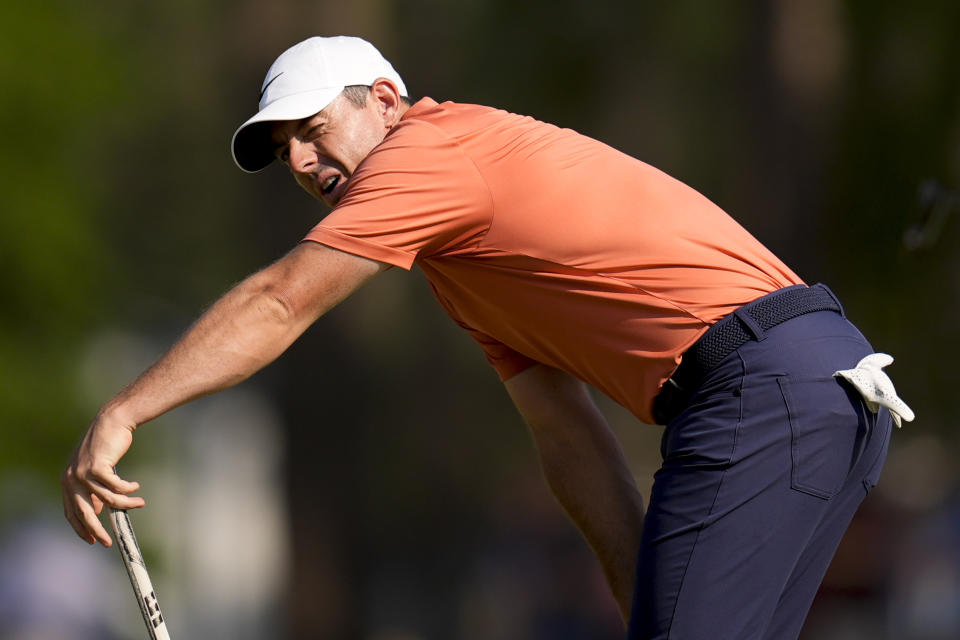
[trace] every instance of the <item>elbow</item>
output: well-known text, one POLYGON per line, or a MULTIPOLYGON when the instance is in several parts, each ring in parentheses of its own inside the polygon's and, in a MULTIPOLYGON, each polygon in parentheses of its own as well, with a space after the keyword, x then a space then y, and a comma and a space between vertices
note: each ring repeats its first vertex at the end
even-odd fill
POLYGON ((236 288, 233 309, 237 312, 236 321, 240 323, 251 323, 266 331, 273 332, 295 333, 303 330, 316 319, 313 301, 304 291, 304 287, 274 269, 268 269, 250 277, 236 288))
POLYGON ((299 316, 298 310, 291 300, 280 292, 268 288, 257 293, 252 300, 254 307, 260 315, 272 323, 285 326, 296 324, 299 316))

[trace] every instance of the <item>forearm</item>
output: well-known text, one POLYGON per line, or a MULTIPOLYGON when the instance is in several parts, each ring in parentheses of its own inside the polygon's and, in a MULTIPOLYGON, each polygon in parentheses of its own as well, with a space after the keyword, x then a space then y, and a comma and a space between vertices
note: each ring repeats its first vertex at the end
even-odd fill
POLYGON ((591 546, 600 561, 613 595, 625 621, 629 618, 643 517, 643 502, 619 444, 600 414, 590 417, 590 423, 570 424, 561 429, 551 428, 550 434, 538 433, 536 425, 532 425, 544 475, 554 495, 591 546))
POLYGON ((193 399, 216 392, 237 384, 277 358, 304 331, 306 318, 297 316, 257 273, 238 285, 219 300, 198 319, 165 355, 120 393, 106 404, 101 413, 112 416, 130 426, 139 425, 193 399))
POLYGON ((600 561, 611 589, 625 622, 629 617, 643 517, 642 500, 619 443, 592 399, 586 385, 564 372, 542 365, 538 365, 508 380, 506 385, 513 401, 529 426, 538 450, 544 475, 555 496, 590 544, 600 561))
POLYGON ((129 386, 105 405, 101 413, 132 427, 146 422, 183 403, 237 384, 277 358, 320 316, 345 298, 364 282, 383 269, 384 265, 311 243, 302 243, 283 258, 237 285, 207 310, 168 352, 129 386))
POLYGON ((317 318, 346 297, 361 284, 383 269, 385 265, 312 243, 303 243, 277 262, 240 283, 205 312, 181 339, 158 361, 101 409, 78 445, 62 477, 65 515, 79 536, 91 543, 97 540, 108 546, 111 539, 97 517, 105 505, 125 509, 143 506, 143 499, 129 495, 139 487, 119 477, 113 469, 131 445, 134 428, 185 402, 226 388, 242 381, 279 356, 317 318))

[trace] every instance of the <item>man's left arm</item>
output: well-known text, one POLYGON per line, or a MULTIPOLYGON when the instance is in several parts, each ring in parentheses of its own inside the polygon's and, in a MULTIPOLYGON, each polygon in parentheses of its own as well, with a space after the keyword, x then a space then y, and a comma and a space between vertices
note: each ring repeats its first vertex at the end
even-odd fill
POLYGON ((642 499, 618 441, 593 401, 585 384, 567 373, 544 365, 536 365, 505 381, 505 385, 514 403, 532 432, 539 454, 543 472, 554 495, 583 534, 599 559, 624 621, 629 619, 644 509, 642 499))

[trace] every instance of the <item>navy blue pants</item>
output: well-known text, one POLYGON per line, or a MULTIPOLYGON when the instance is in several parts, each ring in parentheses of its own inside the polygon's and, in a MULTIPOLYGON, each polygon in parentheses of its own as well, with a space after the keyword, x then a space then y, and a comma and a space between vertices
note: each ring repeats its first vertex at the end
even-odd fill
POLYGON ((795 640, 831 559, 858 506, 877 481, 886 456, 892 420, 886 410, 871 414, 854 388, 832 375, 837 370, 851 368, 873 351, 866 339, 842 314, 821 310, 781 323, 728 356, 707 377, 685 410, 666 425, 661 447, 663 462, 655 477, 643 530, 629 634, 629 640, 795 640))

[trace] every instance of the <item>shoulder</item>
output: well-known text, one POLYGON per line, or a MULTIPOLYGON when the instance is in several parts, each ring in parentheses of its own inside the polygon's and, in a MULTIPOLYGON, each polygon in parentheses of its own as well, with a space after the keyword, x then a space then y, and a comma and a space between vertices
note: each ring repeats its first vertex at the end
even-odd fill
POLYGON ((386 137, 385 141, 398 138, 422 137, 426 139, 440 137, 459 140, 502 122, 521 117, 503 110, 481 105, 447 101, 438 103, 431 98, 424 98, 409 108, 400 121, 386 137))
POLYGON ((471 169, 472 163, 469 158, 471 146, 470 142, 490 121, 484 121, 497 111, 488 107, 450 102, 438 103, 430 98, 424 98, 410 107, 399 122, 391 129, 382 142, 373 149, 358 169, 358 174, 365 174, 399 170, 410 171, 417 175, 425 171, 460 172, 471 169))

